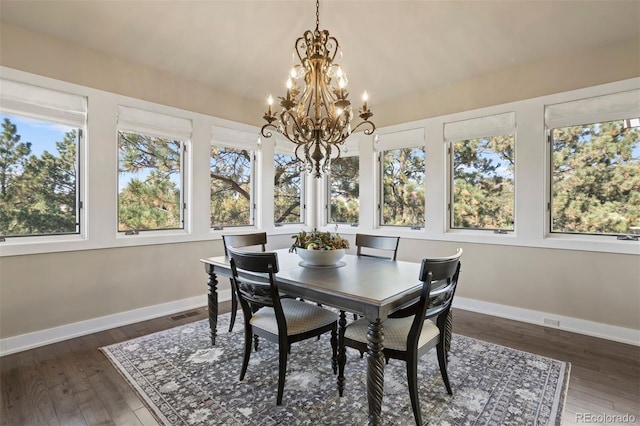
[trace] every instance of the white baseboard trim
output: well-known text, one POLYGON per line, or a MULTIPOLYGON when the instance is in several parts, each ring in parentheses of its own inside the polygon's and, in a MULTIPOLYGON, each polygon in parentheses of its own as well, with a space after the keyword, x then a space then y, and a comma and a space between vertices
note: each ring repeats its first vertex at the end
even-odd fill
MULTIPOLYGON (((0 339, 0 357, 69 339, 117 327, 169 315, 175 313, 205 306, 207 302, 206 294, 189 298, 119 313, 12 337, 0 339)), ((633 345, 640 346, 640 330, 632 329, 547 313, 460 297, 456 297, 454 301, 454 307, 465 310, 563 330, 624 343, 633 345), (545 324, 544 319, 558 321, 558 326, 545 324)), ((231 299, 230 289, 226 289, 219 292, 219 301, 223 302, 231 299)))
MULTIPOLYGON (((0 340, 0 357, 69 339, 117 327, 173 314, 179 312, 202 307, 207 305, 207 295, 202 295, 137 309, 52 328, 7 338, 0 340)), ((218 297, 220 302, 231 300, 230 289, 220 290, 218 297)))
POLYGON ((489 315, 562 330, 633 345, 640 346, 640 330, 627 328, 601 323, 570 317, 498 304, 461 297, 456 297, 452 307, 489 315))

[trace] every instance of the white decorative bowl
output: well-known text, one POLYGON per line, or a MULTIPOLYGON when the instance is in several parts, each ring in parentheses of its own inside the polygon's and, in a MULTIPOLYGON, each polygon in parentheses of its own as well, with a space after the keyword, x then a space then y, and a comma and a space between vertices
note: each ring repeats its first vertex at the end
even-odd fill
POLYGON ((346 253, 345 249, 327 250, 312 250, 297 248, 296 251, 306 265, 315 266, 330 266, 336 264, 346 253))

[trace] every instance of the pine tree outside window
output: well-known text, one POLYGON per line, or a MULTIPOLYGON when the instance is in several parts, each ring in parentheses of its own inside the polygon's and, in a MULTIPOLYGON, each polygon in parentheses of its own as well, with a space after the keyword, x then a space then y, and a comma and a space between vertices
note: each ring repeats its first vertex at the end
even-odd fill
POLYGON ((381 152, 379 157, 381 186, 379 220, 380 226, 400 226, 418 229, 425 227, 425 186, 426 171, 424 137, 424 129, 417 129, 382 135, 376 142, 376 149, 381 152))
POLYGON ((274 223, 278 226, 284 224, 299 224, 304 223, 304 205, 305 190, 304 179, 305 175, 301 168, 294 154, 278 153, 276 152, 274 156, 274 223))
POLYGON ((549 208, 550 232, 558 234, 631 235, 640 233, 640 89, 614 94, 547 106, 545 116, 550 146, 550 203, 549 208))
POLYGON ((360 182, 359 178, 360 170, 359 142, 356 136, 352 135, 345 142, 341 149, 341 154, 339 158, 332 161, 331 166, 331 172, 327 175, 326 184, 326 195, 327 223, 332 224, 338 224, 357 225, 360 220, 360 202, 359 198, 360 194, 360 182))
POLYGON ((0 238, 5 239, 13 237, 36 237, 79 234, 83 225, 80 186, 82 180, 80 152, 86 120, 86 98, 76 95, 2 79, 2 92, 0 96, 0 120, 2 127, 2 137, 0 141, 0 238))
POLYGON ((158 113, 118 106, 118 231, 130 235, 135 235, 142 231, 175 230, 185 229, 185 213, 187 205, 185 198, 185 172, 184 168, 187 143, 191 130, 191 121, 158 113))
POLYGON ((510 112, 444 124, 444 132, 450 158, 450 176, 449 229, 460 229, 491 230, 497 232, 515 231, 515 113, 510 112))
POLYGON ((328 223, 337 224, 348 224, 355 225, 359 223, 359 157, 357 156, 343 156, 331 162, 331 172, 328 176, 328 186, 329 197, 328 211, 328 223))
POLYGON ((257 138, 256 133, 217 126, 212 126, 212 133, 210 167, 210 224, 213 229, 222 229, 226 227, 253 226, 256 208, 254 189, 254 172, 257 144, 257 138))
POLYGON ((132 132, 119 132, 118 213, 118 232, 156 230, 183 229, 182 206, 182 162, 183 142, 132 132))

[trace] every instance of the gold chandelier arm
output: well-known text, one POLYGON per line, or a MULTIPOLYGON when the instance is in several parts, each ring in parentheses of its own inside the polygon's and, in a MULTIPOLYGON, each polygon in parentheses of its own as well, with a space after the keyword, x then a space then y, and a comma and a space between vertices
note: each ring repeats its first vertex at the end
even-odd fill
POLYGON ((274 125, 270 123, 263 125, 261 129, 260 134, 266 138, 269 138, 273 136, 272 132, 267 130, 267 129, 271 128, 275 130, 276 131, 278 131, 278 128, 274 125))
POLYGON ((333 120, 329 117, 323 117, 320 124, 321 133, 321 140, 327 145, 334 145, 340 143, 345 139, 342 137, 338 119, 333 120))
POLYGON ((330 36, 327 41, 327 53, 332 52, 329 59, 331 64, 332 64, 338 51, 339 51, 339 44, 338 40, 334 37, 330 36), (331 42, 335 43, 334 47, 331 52, 330 47, 331 49, 331 42))
POLYGON ((328 117, 332 118, 331 115, 336 115, 335 108, 335 101, 337 100, 335 95, 330 91, 328 86, 327 81, 321 81, 319 90, 323 105, 328 117))
POLYGON ((299 161, 304 164, 305 172, 311 172, 312 170, 312 163, 311 159, 308 154, 308 150, 304 150, 305 155, 301 157, 299 153, 300 148, 306 145, 298 145, 295 150, 294 153, 295 156, 298 160, 299 161))
POLYGON ((370 128, 362 130, 365 135, 371 135, 376 129, 376 127, 374 123, 370 121, 362 121, 356 125, 352 130, 352 133, 356 132, 357 128, 358 129, 363 125, 371 127, 370 128))
POLYGON ((297 145, 304 145, 313 141, 313 131, 309 132, 305 132, 304 129, 305 123, 311 122, 311 129, 313 129, 313 122, 308 116, 301 122, 299 122, 291 111, 283 111, 280 116, 280 121, 282 124, 282 129, 277 130, 289 140, 297 145))
POLYGON ((297 39, 294 45, 294 49, 296 53, 301 64, 305 65, 305 60, 309 60, 308 59, 305 55, 304 58, 301 54, 301 49, 305 49, 307 41, 308 33, 312 35, 311 31, 306 31, 302 37, 297 38, 297 39))

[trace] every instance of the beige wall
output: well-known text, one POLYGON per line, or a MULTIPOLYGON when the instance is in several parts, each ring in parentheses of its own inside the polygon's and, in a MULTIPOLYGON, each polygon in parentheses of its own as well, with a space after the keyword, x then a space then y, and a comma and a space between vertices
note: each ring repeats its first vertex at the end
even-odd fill
MULTIPOLYGON (((198 259, 224 254, 221 240, 209 241, 42 254, 0 257, 0 339, 11 337, 141 308, 202 295, 202 303, 206 305, 207 279, 204 266, 198 259)), ((291 241, 290 236, 275 236, 269 239, 268 250, 288 247, 291 241)), ((220 279, 219 290, 230 289, 228 280, 220 279)))
POLYGON ((636 255, 627 255, 580 251, 463 243, 401 239, 398 256, 402 260, 418 261, 422 258, 455 253, 457 246, 464 249, 460 282, 456 296, 520 308, 639 330, 640 326, 640 257, 636 255))
MULTIPOLYGON (((204 294, 206 278, 198 258, 222 254, 220 240, 215 241, 4 257, 0 258, 0 339, 204 294)), ((449 243, 407 239, 401 241, 399 258, 409 260, 451 252, 460 245, 465 249, 463 273, 459 296, 640 330, 640 262, 638 256, 576 251, 490 245, 449 243)), ((254 118, 261 115, 260 107, 150 69, 3 24, 0 30, 0 65, 159 103, 247 123, 258 124, 254 118)), ((401 122, 602 83, 640 75, 639 48, 636 40, 628 44, 506 71, 381 106, 376 112, 381 125, 401 122)), ((286 236, 270 237, 271 248, 286 247, 290 240, 286 236)))
MULTIPOLYGON (((148 67, 105 55, 81 46, 50 38, 8 24, 0 24, 0 65, 19 70, 110 92, 213 116, 255 125, 264 113, 262 104, 252 101, 242 100, 224 93, 216 92, 202 85, 186 81, 166 73, 155 70, 148 67)), ((211 71, 225 73, 224 65, 211 71)))
POLYGON ((222 243, 218 241, 159 245, 4 257, 0 258, 0 339, 145 307, 206 294, 207 289, 205 269, 198 259, 223 254, 222 243))
MULTIPOLYGON (((262 125, 263 103, 250 100, 240 100, 227 94, 215 92, 208 88, 144 66, 101 54, 83 47, 47 37, 8 24, 0 24, 0 65, 119 94, 253 125, 262 125)), ((626 42, 551 60, 542 61, 465 81, 445 87, 401 98, 385 104, 375 105, 375 123, 379 127, 406 122, 591 86, 640 76, 640 39, 634 39, 626 42)), ((222 67, 210 71, 224 73, 226 69, 222 67)))
POLYGON ((559 58, 546 60, 513 68, 461 82, 434 90, 397 99, 392 102, 375 106, 375 122, 379 127, 464 111, 572 90, 640 76, 640 39, 633 39, 626 42, 559 58))
MULTIPOLYGON (((213 241, 4 257, 0 258, 0 339, 117 313, 205 294, 207 278, 199 258, 223 254, 221 240, 213 241)), ((398 255, 400 260, 418 261, 423 258, 455 253, 457 246, 464 249, 462 276, 457 296, 633 329, 640 329, 640 262, 638 256, 566 250, 415 240, 402 238, 398 255)), ((269 236, 269 249, 286 248, 291 242, 289 236, 269 236)), ((219 289, 229 289, 228 280, 221 279, 219 289)))

